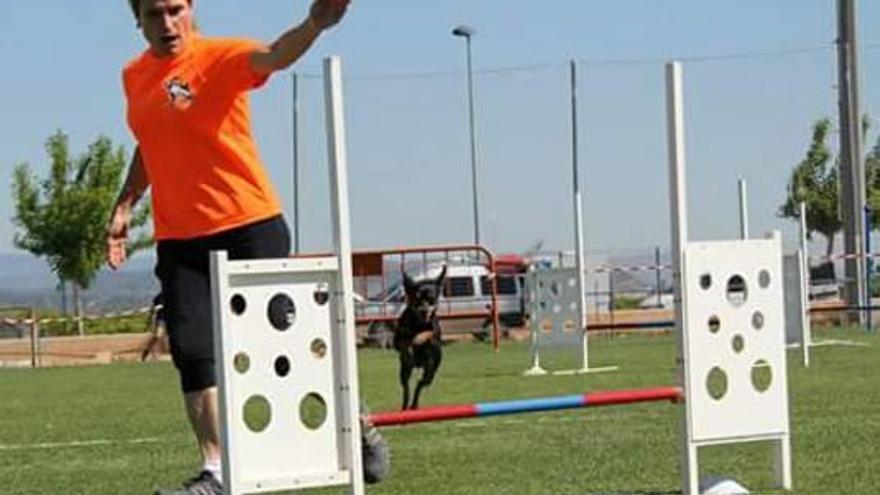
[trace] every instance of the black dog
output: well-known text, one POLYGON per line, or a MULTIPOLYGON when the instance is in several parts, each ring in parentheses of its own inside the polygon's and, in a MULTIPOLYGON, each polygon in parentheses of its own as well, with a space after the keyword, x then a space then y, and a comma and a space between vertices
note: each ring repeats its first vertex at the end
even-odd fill
POLYGON ((445 281, 446 267, 444 266, 438 278, 414 281, 404 272, 404 286, 406 297, 406 307, 397 321, 393 343, 399 355, 400 366, 399 375, 401 385, 403 390, 402 409, 417 409, 420 395, 423 388, 431 384, 441 363, 442 355, 441 329, 437 317, 437 303, 445 281), (410 403, 409 381, 414 368, 422 368, 422 375, 418 382, 410 403))

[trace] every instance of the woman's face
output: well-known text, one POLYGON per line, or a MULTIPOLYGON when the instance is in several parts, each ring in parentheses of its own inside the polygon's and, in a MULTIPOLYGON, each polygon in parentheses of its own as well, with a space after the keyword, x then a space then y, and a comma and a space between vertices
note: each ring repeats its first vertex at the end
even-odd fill
POLYGON ((179 54, 185 47, 193 32, 191 0, 142 0, 140 8, 140 22, 142 31, 154 54, 159 57, 179 54))

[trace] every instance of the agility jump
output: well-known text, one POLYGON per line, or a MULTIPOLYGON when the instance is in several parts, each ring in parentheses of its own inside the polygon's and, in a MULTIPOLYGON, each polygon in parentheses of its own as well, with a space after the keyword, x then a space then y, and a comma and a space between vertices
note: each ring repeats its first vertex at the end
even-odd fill
MULTIPOLYGON (((325 61, 325 93, 335 249, 333 255, 307 260, 269 260, 229 261, 223 253, 212 253, 212 272, 217 353, 224 452, 224 484, 233 494, 344 485, 350 495, 364 495, 358 402, 357 358, 354 343, 353 293, 340 60, 334 57, 325 61), (246 423, 244 411, 250 403, 263 404, 268 422, 256 426, 246 423), (311 423, 304 406, 310 397, 322 407, 321 421, 311 423), (295 380, 285 379, 290 369, 289 351, 300 367, 295 380), (272 308, 278 299, 282 304, 281 319, 272 308), (292 396, 301 407, 290 412, 292 396), (300 421, 278 420, 287 416, 300 421)), ((698 450, 704 446, 759 441, 772 442, 775 485, 791 490, 791 451, 785 345, 785 324, 781 236, 777 234, 765 239, 691 242, 687 222, 682 70, 679 62, 667 64, 667 109, 678 374, 681 388, 666 387, 427 408, 374 415, 369 418, 378 426, 657 401, 682 402, 681 471, 683 495, 701 495, 698 450)))
POLYGON ((370 416, 369 420, 374 426, 381 427, 397 425, 454 420, 537 412, 650 402, 666 401, 677 402, 683 399, 682 390, 676 386, 656 388, 597 392, 578 395, 567 395, 528 399, 453 405, 434 406, 411 410, 375 413, 370 416))

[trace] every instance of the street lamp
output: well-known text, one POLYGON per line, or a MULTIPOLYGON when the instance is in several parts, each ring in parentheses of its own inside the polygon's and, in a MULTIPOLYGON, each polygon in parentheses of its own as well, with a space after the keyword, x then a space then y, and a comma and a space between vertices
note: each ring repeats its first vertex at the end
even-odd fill
POLYGON ((463 37, 466 41, 468 85, 469 117, 471 164, 473 203, 473 213, 474 241, 478 246, 480 243, 477 184, 476 161, 476 143, 474 109, 474 88, 472 63, 471 40, 475 32, 472 28, 462 25, 455 27, 452 31, 452 35, 458 37, 463 37))

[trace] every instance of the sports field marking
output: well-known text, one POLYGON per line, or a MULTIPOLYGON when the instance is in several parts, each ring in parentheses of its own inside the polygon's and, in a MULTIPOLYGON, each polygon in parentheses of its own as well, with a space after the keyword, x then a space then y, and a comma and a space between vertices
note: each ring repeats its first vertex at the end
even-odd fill
POLYGON ((850 340, 830 339, 811 342, 811 347, 836 346, 866 347, 870 347, 870 344, 862 342, 858 342, 850 340))
POLYGON ((68 448, 90 447, 112 445, 129 445, 155 443, 159 442, 160 438, 138 438, 140 439, 118 440, 101 439, 95 440, 89 440, 65 442, 53 442, 29 444, 0 444, 0 451, 37 450, 45 449, 68 448))

